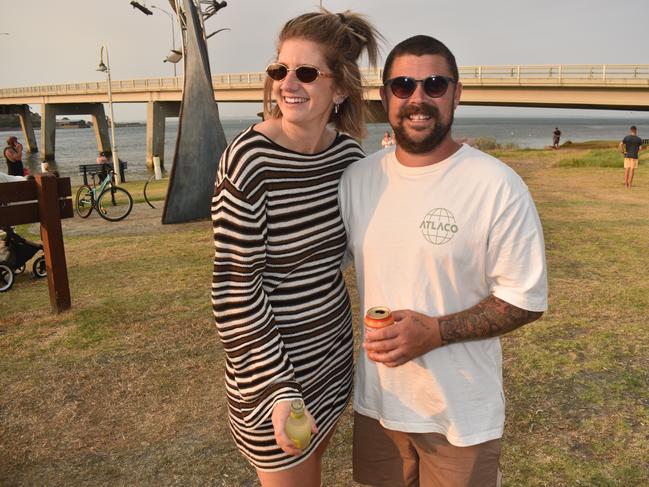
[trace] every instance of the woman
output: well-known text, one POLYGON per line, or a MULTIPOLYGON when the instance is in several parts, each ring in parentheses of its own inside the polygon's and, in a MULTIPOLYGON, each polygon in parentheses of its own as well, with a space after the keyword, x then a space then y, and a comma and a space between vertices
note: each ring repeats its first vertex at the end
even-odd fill
POLYGON ((6 146, 4 150, 4 154, 8 170, 8 174, 14 176, 24 176, 25 174, 22 160, 23 146, 18 141, 17 137, 11 135, 6 142, 6 146))
POLYGON ((351 13, 333 14, 325 11, 298 16, 286 23, 278 38, 277 61, 268 66, 264 98, 265 120, 241 133, 225 150, 220 162, 212 208, 216 248, 213 277, 212 298, 215 318, 226 355, 226 384, 231 432, 239 449, 254 466, 263 486, 320 486, 320 464, 324 449, 348 400, 352 382, 353 343, 350 305, 340 267, 346 239, 337 204, 337 184, 344 168, 365 155, 353 137, 360 139, 365 133, 361 75, 356 61, 365 50, 372 65, 376 64, 379 33, 361 16, 351 13), (300 451, 287 437, 283 428, 293 399, 303 399, 315 434, 308 448, 300 451))

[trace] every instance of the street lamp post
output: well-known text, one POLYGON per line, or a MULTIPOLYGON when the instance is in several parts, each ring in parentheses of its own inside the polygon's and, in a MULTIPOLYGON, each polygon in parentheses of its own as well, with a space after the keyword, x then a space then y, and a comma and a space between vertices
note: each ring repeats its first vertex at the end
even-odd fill
MULTIPOLYGON (((158 7, 154 5, 151 5, 151 8, 154 9, 159 10, 163 12, 170 18, 171 24, 172 46, 172 52, 175 51, 175 36, 174 19, 172 14, 168 11, 162 8, 158 7)), ((172 62, 173 67, 174 77, 178 76, 177 75, 176 70, 176 64, 172 62)))
POLYGON ((111 147, 116 186, 117 185, 121 184, 121 177, 118 153, 115 135, 115 128, 116 122, 115 122, 112 99, 111 78, 109 55, 107 47, 102 44, 100 51, 100 62, 96 70, 107 74, 108 86, 108 97, 111 125, 111 137, 112 147, 111 147), (103 57, 104 49, 106 52, 106 65, 103 61, 103 57))

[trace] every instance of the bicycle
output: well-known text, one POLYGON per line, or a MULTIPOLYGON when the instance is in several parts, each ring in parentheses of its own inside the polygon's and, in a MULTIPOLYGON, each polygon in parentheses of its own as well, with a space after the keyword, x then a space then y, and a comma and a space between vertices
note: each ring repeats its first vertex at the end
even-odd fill
POLYGON ((120 221, 129 215, 133 207, 133 198, 126 189, 116 186, 114 182, 114 171, 108 164, 96 165, 80 165, 79 168, 84 178, 84 183, 78 190, 76 196, 76 209, 80 217, 88 218, 94 208, 104 220, 113 222, 120 221), (87 174, 92 175, 92 186, 88 183, 87 174), (95 183, 95 175, 101 179, 100 183, 95 183))

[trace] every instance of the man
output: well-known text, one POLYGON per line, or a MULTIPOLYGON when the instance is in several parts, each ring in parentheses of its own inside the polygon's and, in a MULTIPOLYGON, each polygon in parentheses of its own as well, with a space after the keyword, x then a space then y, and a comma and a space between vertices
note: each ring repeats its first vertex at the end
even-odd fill
POLYGON ((11 135, 7 140, 5 149, 4 150, 4 157, 5 157, 9 175, 16 176, 24 176, 24 169, 22 161, 23 146, 18 141, 17 137, 11 135))
POLYGON ((642 150, 642 139, 637 134, 637 130, 636 126, 631 126, 629 135, 625 136, 619 145, 620 150, 624 155, 624 184, 626 188, 631 188, 634 176, 634 172, 638 165, 638 155, 640 150, 642 150))
POLYGON ((557 128, 559 127, 555 127, 555 129, 553 133, 553 147, 554 149, 558 149, 561 135, 561 131, 557 128))
POLYGON ((504 414, 500 343, 498 337, 540 317, 547 306, 547 284, 542 230, 534 204, 525 184, 507 165, 471 147, 457 143, 451 136, 454 111, 459 103, 462 89, 454 56, 442 43, 428 36, 415 36, 397 45, 386 59, 381 97, 396 138, 396 148, 383 150, 349 166, 340 183, 340 204, 356 269, 361 313, 380 304, 392 308, 395 324, 361 335, 364 340, 356 370, 354 400, 354 480, 374 486, 496 486, 499 473, 500 439, 503 432, 504 414))

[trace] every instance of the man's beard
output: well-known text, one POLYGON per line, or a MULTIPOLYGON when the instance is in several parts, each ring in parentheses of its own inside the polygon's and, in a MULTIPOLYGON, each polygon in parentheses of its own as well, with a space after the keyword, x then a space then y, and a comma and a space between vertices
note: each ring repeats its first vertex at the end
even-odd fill
POLYGON ((437 148, 443 141, 449 132, 452 126, 455 114, 451 111, 448 125, 441 120, 439 110, 436 105, 422 104, 417 105, 406 105, 398 112, 399 123, 393 128, 397 145, 407 153, 416 154, 421 154, 430 152, 437 148), (428 135, 422 140, 415 140, 409 136, 404 125, 409 116, 415 114, 421 114, 430 116, 434 123, 431 133, 427 127, 428 135))

